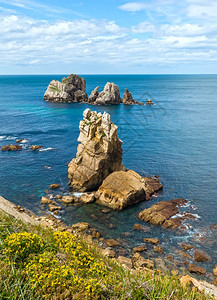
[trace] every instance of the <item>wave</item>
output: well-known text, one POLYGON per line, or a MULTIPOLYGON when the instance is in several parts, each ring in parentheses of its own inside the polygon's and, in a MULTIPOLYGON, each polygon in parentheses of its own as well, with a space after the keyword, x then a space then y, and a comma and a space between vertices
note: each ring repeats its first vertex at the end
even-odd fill
POLYGON ((43 148, 38 150, 41 152, 52 150, 55 150, 55 148, 49 147, 47 148, 43 148))

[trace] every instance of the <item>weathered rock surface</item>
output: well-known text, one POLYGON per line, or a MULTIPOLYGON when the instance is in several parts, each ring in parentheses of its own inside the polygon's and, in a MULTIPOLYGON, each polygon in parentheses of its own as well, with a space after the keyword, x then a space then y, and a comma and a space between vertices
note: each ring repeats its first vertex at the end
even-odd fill
POLYGON ((115 247, 120 246, 120 242, 116 241, 118 240, 112 239, 106 239, 105 242, 109 247, 115 247))
POLYGON ((161 245, 157 245, 159 246, 155 245, 153 248, 155 252, 157 252, 161 254, 163 253, 163 249, 161 245))
POLYGON ((145 245, 141 245, 136 247, 135 247, 132 249, 133 253, 139 252, 143 252, 147 250, 147 247, 145 245))
POLYGON ((90 225, 86 222, 79 222, 77 223, 72 225, 72 229, 78 231, 84 231, 88 229, 90 225))
POLYGON ((154 103, 150 100, 152 99, 148 99, 146 102, 146 105, 154 105, 154 103))
POLYGON ((179 213, 179 206, 181 206, 185 205, 188 201, 184 199, 180 198, 181 199, 175 199, 168 201, 162 201, 157 203, 153 205, 149 208, 144 210, 139 213, 139 219, 150 223, 156 225, 160 225, 164 227, 164 228, 168 228, 175 229, 179 227, 185 219, 185 216, 181 217, 173 218, 172 217, 179 213))
POLYGON ((95 201, 95 197, 94 193, 86 193, 82 194, 82 196, 80 197, 80 201, 81 201, 86 204, 89 203, 91 203, 95 201))
POLYGON ((36 145, 32 145, 30 149, 30 150, 35 151, 40 149, 44 147, 42 146, 36 145))
POLYGON ((131 105, 137 104, 144 105, 144 103, 142 102, 138 103, 140 102, 134 100, 132 96, 131 92, 129 92, 129 90, 125 88, 125 90, 122 101, 124 103, 122 104, 131 105))
POLYGON ((160 240, 159 242, 159 239, 155 238, 144 238, 144 240, 143 238, 144 242, 154 244, 159 244, 160 240))
POLYGON ((50 211, 52 212, 59 211, 62 209, 61 206, 58 206, 53 204, 49 204, 48 206, 50 211))
POLYGON ((55 183, 50 185, 50 189, 56 189, 60 187, 60 184, 57 184, 55 183))
POLYGON ((213 295, 216 299, 217 297, 217 288, 213 285, 205 281, 199 280, 196 279, 188 275, 187 275, 180 277, 180 281, 183 286, 186 287, 186 285, 193 285, 193 287, 196 287, 200 292, 204 292, 207 296, 213 295))
POLYGON ((190 263, 188 269, 188 270, 190 273, 194 273, 202 275, 205 275, 206 274, 206 270, 203 268, 199 266, 193 265, 195 264, 190 263))
POLYGON ((210 256, 205 252, 201 250, 197 249, 194 251, 194 260, 198 262, 212 261, 210 260, 212 260, 210 256))
POLYGON ((103 255, 107 257, 114 258, 115 256, 115 251, 112 250, 107 248, 102 250, 103 255))
POLYGON ((133 225, 132 229, 135 230, 146 232, 150 232, 151 229, 147 226, 146 226, 139 224, 137 224, 137 223, 133 225))
POLYGON ((0 150, 5 151, 15 151, 23 149, 22 148, 22 146, 18 145, 7 145, 0 148, 2 149, 0 150))
POLYGON ((120 171, 114 172, 107 177, 99 188, 95 195, 96 197, 96 202, 103 205, 110 207, 113 209, 122 210, 122 209, 139 202, 150 199, 151 195, 162 188, 162 186, 157 179, 153 178, 143 178, 137 173, 131 170, 125 171, 120 171))
POLYGON ((154 262, 152 260, 148 259, 146 259, 137 252, 137 253, 134 254, 131 259, 134 267, 137 268, 142 268, 144 267, 150 269, 154 269, 154 262))
POLYGON ((69 179, 69 184, 74 190, 83 191, 90 191, 98 188, 106 177, 112 172, 125 169, 122 164, 122 147, 121 149, 122 142, 117 135, 117 126, 111 122, 109 113, 104 112, 103 114, 91 111, 90 109, 86 109, 83 114, 84 119, 79 124, 80 134, 78 140, 80 143, 77 150, 76 158, 69 163, 68 175, 69 179))
POLYGON ((113 83, 107 82, 105 86, 103 91, 99 93, 98 91, 98 87, 93 90, 89 98, 88 102, 91 104, 99 105, 103 105, 120 104, 122 101, 120 97, 119 87, 113 83))
POLYGON ((184 250, 188 251, 186 250, 190 250, 194 248, 194 246, 188 243, 183 242, 179 244, 181 245, 181 246, 184 250))
POLYGON ((55 202, 50 199, 46 197, 42 196, 41 200, 41 204, 51 204, 55 202))
POLYGON ((67 78, 63 78, 61 82, 56 80, 52 80, 49 85, 44 95, 44 100, 48 101, 59 102, 87 102, 88 98, 88 97, 85 91, 86 89, 86 83, 85 79, 79 76, 74 74, 70 74, 67 78))
POLYGON ((130 269, 133 267, 131 259, 123 256, 118 256, 117 261, 122 265, 125 267, 129 268, 130 269))

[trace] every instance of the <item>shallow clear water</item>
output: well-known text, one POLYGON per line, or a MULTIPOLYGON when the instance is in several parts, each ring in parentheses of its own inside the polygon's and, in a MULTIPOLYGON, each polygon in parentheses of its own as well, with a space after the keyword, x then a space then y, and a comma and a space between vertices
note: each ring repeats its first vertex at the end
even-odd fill
POLYGON ((122 96, 125 87, 131 91, 135 100, 146 101, 149 97, 155 102, 155 106, 89 106, 85 104, 57 104, 43 101, 43 95, 49 82, 53 79, 62 79, 61 75, 50 75, 48 76, 0 76, 0 146, 13 143, 16 139, 25 138, 29 141, 25 144, 27 149, 19 152, 0 152, 0 194, 15 203, 29 208, 37 213, 41 213, 40 199, 50 184, 56 182, 61 184, 62 191, 67 191, 67 164, 76 154, 79 121, 82 117, 83 110, 88 107, 101 112, 106 111, 110 114, 113 122, 119 126, 118 135, 123 141, 123 164, 143 175, 159 175, 164 187, 163 191, 158 197, 131 207, 121 212, 101 213, 101 207, 94 204, 88 205, 65 207, 61 218, 69 224, 82 220, 91 223, 107 237, 121 238, 123 232, 132 232, 132 236, 125 239, 129 247, 142 243, 142 237, 160 237, 161 242, 168 253, 174 253, 174 247, 181 241, 197 242, 197 248, 203 248, 211 254, 213 261, 208 264, 199 264, 210 270, 217 262, 217 239, 216 232, 210 230, 209 225, 217 223, 217 75, 85 75, 88 95, 98 84, 101 90, 107 81, 118 84, 122 96), (139 212, 144 209, 161 200, 168 200, 178 197, 185 197, 197 209, 193 212, 200 216, 186 233, 179 234, 151 226, 151 233, 139 233, 131 231, 133 224, 139 222, 137 218, 139 212), (45 151, 29 151, 27 145, 43 145, 45 151), (205 236, 205 242, 195 241, 192 236, 198 232, 205 236), (115 229, 109 229, 109 223, 116 224, 115 229), (94 214, 99 220, 94 220, 94 214))

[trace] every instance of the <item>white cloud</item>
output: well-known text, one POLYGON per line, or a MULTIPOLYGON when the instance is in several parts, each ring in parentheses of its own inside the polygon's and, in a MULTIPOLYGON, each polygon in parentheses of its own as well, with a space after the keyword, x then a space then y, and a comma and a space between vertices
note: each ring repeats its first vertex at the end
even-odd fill
POLYGON ((126 11, 134 12, 146 9, 147 8, 147 4, 146 4, 143 2, 130 2, 126 3, 122 5, 119 6, 120 9, 126 11))
POLYGON ((217 25, 213 24, 212 26, 207 25, 187 24, 174 25, 168 24, 159 25, 148 22, 142 22, 128 29, 117 25, 114 21, 98 20, 84 20, 64 21, 59 20, 54 22, 29 18, 22 16, 10 15, 8 16, 0 16, 0 65, 8 65, 12 66, 23 65, 35 67, 42 66, 54 66, 58 64, 62 66, 83 63, 83 64, 102 65, 130 66, 148 64, 174 64, 179 61, 183 63, 196 62, 216 62, 217 36, 217 25))

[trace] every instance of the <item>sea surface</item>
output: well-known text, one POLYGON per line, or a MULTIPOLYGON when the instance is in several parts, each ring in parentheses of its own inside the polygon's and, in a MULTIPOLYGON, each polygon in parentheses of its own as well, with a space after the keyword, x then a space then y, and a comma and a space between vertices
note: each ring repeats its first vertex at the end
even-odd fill
MULTIPOLYGON (((211 278, 210 272, 217 262, 217 230, 211 229, 211 224, 217 224, 217 75, 83 75, 87 83, 87 91, 88 95, 98 85, 101 91, 107 82, 113 82, 118 85, 122 97, 125 87, 131 91, 134 99, 143 102, 150 98, 156 104, 152 106, 127 105, 107 106, 90 106, 86 104, 65 104, 51 103, 43 101, 43 95, 49 83, 53 79, 61 80, 64 75, 35 76, 0 76, 0 147, 9 144, 15 144, 16 139, 27 139, 23 144, 24 150, 15 152, 0 152, 0 194, 14 203, 30 209, 39 214, 44 210, 39 201, 51 183, 61 183, 61 188, 59 192, 68 193, 67 165, 76 154, 79 122, 82 118, 83 110, 88 107, 99 112, 107 111, 111 115, 111 119, 118 127, 118 135, 123 142, 123 163, 127 168, 132 169, 144 176, 150 176, 157 175, 164 187, 159 196, 126 209, 120 212, 112 211, 106 214, 101 212, 102 207, 95 204, 72 206, 65 206, 60 216, 63 221, 70 225, 79 221, 86 221, 95 227, 107 238, 121 238, 124 246, 130 254, 130 248, 141 244, 144 237, 158 237, 166 254, 171 254, 177 256, 177 249, 181 249, 179 242, 186 241, 192 243, 196 247, 204 250, 211 255, 213 261, 206 263, 196 263, 209 271, 207 277, 211 278), (161 200, 167 200, 178 198, 185 198, 190 201, 189 210, 197 216, 197 220, 189 222, 189 227, 185 232, 171 231, 148 225, 138 220, 138 213, 142 210, 161 200), (151 231, 147 233, 135 232, 132 227, 136 222, 149 226, 151 231), (29 145, 41 145, 45 147, 40 151, 29 151, 29 145)), ((158 256, 150 250, 147 255, 158 256)))

